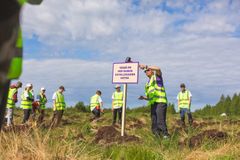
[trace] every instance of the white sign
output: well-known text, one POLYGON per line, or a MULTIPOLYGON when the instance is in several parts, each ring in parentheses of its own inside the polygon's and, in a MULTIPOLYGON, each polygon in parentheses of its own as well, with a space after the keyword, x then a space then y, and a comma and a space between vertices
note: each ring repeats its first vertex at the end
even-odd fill
POLYGON ((137 62, 131 62, 129 63, 115 63, 113 64, 113 68, 112 83, 117 84, 136 84, 138 83, 139 75, 139 63, 137 62))

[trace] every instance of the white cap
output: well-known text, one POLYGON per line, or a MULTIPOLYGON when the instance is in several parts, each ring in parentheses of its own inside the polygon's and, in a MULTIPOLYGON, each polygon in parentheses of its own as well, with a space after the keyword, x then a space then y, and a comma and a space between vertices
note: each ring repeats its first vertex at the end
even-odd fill
POLYGON ((120 88, 122 87, 120 85, 116 85, 115 88, 115 89, 120 88))
POLYGON ((33 85, 31 83, 27 83, 26 86, 27 87, 31 87, 33 85))
POLYGON ((43 86, 40 90, 42 91, 46 90, 43 86))

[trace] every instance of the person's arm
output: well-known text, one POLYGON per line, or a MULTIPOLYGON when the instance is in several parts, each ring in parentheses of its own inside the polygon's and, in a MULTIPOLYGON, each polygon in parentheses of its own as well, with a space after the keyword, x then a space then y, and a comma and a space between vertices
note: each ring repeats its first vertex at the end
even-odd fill
POLYGON ((103 112, 103 108, 102 110, 103 106, 103 102, 101 97, 99 97, 98 101, 100 105, 100 111, 103 112))
POLYGON ((56 93, 54 93, 52 98, 53 100, 53 110, 56 110, 56 93))
POLYGON ((113 92, 112 99, 112 112, 114 109, 114 94, 113 92))
POLYGON ((189 110, 191 106, 191 105, 192 101, 191 103, 192 99, 193 98, 189 97, 189 110))
POLYGON ((12 96, 14 97, 12 97, 14 102, 17 103, 18 101, 17 96, 17 92, 12 96))
POLYGON ((24 94, 25 98, 29 101, 34 101, 34 99, 32 97, 31 99, 28 92, 25 92, 24 94))
POLYGON ((192 101, 192 95, 190 91, 189 92, 189 109, 190 109, 192 101))
POLYGON ((142 100, 150 100, 145 96, 141 96, 137 99, 142 100))
POLYGON ((155 71, 157 76, 161 76, 162 74, 160 67, 156 66, 150 66, 143 64, 139 64, 140 69, 144 70, 142 69, 148 69, 148 68, 154 71, 155 71))

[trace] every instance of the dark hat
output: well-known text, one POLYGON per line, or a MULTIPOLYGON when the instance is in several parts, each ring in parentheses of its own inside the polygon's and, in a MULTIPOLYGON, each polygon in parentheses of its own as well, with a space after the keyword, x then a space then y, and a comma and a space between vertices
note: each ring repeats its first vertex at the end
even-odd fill
POLYGON ((100 94, 101 96, 102 93, 99 89, 98 91, 97 89, 96 94, 100 94))
POLYGON ((186 88, 186 86, 183 82, 180 86, 182 88, 186 88))
POLYGON ((22 83, 23 82, 19 81, 15 84, 18 85, 20 87, 22 87, 22 83))
POLYGON ((60 86, 59 89, 61 89, 65 91, 65 87, 64 86, 60 86))

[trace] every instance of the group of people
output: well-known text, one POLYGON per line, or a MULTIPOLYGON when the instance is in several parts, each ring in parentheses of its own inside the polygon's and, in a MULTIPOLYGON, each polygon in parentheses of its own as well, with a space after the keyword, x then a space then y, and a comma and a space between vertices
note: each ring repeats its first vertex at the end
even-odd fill
MULTIPOLYGON (((116 85, 115 88, 116 89, 114 93, 112 95, 112 103, 113 121, 112 123, 114 126, 117 120, 117 115, 118 117, 118 122, 120 125, 121 121, 122 113, 123 101, 124 95, 122 91, 121 92, 121 87, 120 85, 116 85)), ((102 94, 100 90, 97 90, 95 95, 92 96, 90 100, 90 109, 94 116, 93 119, 97 119, 100 118, 101 111, 102 113, 103 111, 103 102, 101 97, 101 93, 102 94)))
MULTIPOLYGON (((43 122, 45 115, 46 104, 48 100, 45 93, 46 91, 47 90, 43 87, 41 88, 39 94, 35 97, 33 89, 33 84, 29 83, 25 86, 24 90, 21 95, 21 105, 20 105, 23 110, 23 117, 22 124, 26 124, 29 120, 30 117, 32 117, 32 120, 38 124, 40 124, 43 122), (36 119, 37 114, 38 111, 39 115, 36 119)), ((58 124, 59 124, 66 106, 66 105, 63 93, 65 90, 64 86, 60 86, 58 90, 54 93, 52 98, 53 100, 53 110, 54 112, 51 125, 54 127, 54 126, 58 126, 58 124)), ((13 115, 15 106, 18 101, 18 89, 23 87, 22 86, 22 81, 21 83, 20 81, 15 84, 11 85, 9 89, 7 104, 7 112, 5 118, 6 118, 7 126, 9 126, 13 125, 13 115)))
MULTIPOLYGON (((145 86, 145 96, 140 96, 139 99, 142 100, 146 100, 148 101, 151 108, 152 131, 156 136, 160 136, 163 135, 164 139, 169 137, 169 135, 166 123, 166 118, 167 108, 168 102, 166 92, 163 81, 161 69, 159 67, 155 66, 150 66, 142 64, 138 66, 144 71, 146 75, 149 79, 145 86)), ((185 124, 185 115, 187 112, 189 123, 191 125, 193 121, 190 109, 191 108, 191 104, 192 96, 189 90, 187 90, 185 84, 181 84, 180 86, 181 90, 178 95, 177 97, 178 103, 178 110, 180 114, 182 126, 186 125, 185 124)))
MULTIPOLYGON (((158 136, 163 135, 164 139, 170 136, 169 135, 166 123, 166 117, 168 101, 164 85, 161 71, 159 67, 155 66, 149 66, 141 64, 140 63, 139 68, 143 70, 149 79, 145 86, 145 96, 140 96, 139 99, 142 100, 147 100, 149 104, 147 105, 151 106, 151 111, 152 131, 154 135, 158 136)), ((187 114, 189 123, 191 126, 193 121, 192 116, 190 109, 191 107, 192 95, 190 91, 186 89, 185 83, 180 85, 181 90, 177 96, 178 104, 178 110, 180 114, 181 121, 181 125, 185 127, 185 114, 187 114)), ((120 85, 115 86, 116 91, 112 94, 112 102, 113 120, 112 124, 115 125, 117 117, 118 114, 118 123, 121 123, 123 100, 124 96, 120 85)), ((101 98, 101 91, 98 90, 95 95, 91 97, 90 103, 90 107, 93 114, 94 114, 94 118, 99 118, 102 111, 103 102, 101 98)))
MULTIPOLYGON (((159 136, 163 134, 163 137, 168 137, 169 135, 166 123, 166 118, 167 108, 168 102, 166 92, 163 81, 162 74, 160 68, 156 66, 149 66, 141 64, 140 63, 139 68, 143 70, 149 79, 145 86, 145 95, 138 98, 141 100, 147 100, 151 109, 152 133, 159 136)), ((22 123, 24 124, 28 121, 31 114, 33 120, 41 124, 44 118, 47 100, 45 93, 46 89, 42 87, 35 100, 33 89, 33 84, 27 83, 25 88, 21 96, 21 107, 23 110, 24 114, 22 123), (36 114, 38 110, 39 116, 36 121, 36 114)), ((185 123, 185 114, 187 113, 190 126, 193 121, 190 109, 191 105, 192 95, 190 91, 186 89, 185 83, 180 85, 181 90, 177 96, 178 104, 178 109, 180 113, 181 122, 184 127, 185 123)), ((66 105, 63 93, 65 90, 64 86, 60 86, 58 90, 53 94, 53 110, 54 112, 52 120, 52 125, 57 127, 60 122, 64 112, 66 105)), ((118 117, 118 123, 121 124, 122 111, 124 96, 120 85, 116 85, 115 88, 116 89, 112 95, 112 104, 113 120, 112 124, 115 125, 118 117)), ((6 118, 8 126, 13 123, 13 111, 15 107, 16 102, 18 101, 17 96, 18 89, 22 87, 22 82, 17 82, 16 84, 12 85, 9 90, 7 105, 7 111, 6 118)), ((94 116, 94 119, 98 119, 103 111, 103 102, 101 96, 102 92, 99 90, 97 90, 95 95, 92 96, 90 100, 90 109, 94 116)))

